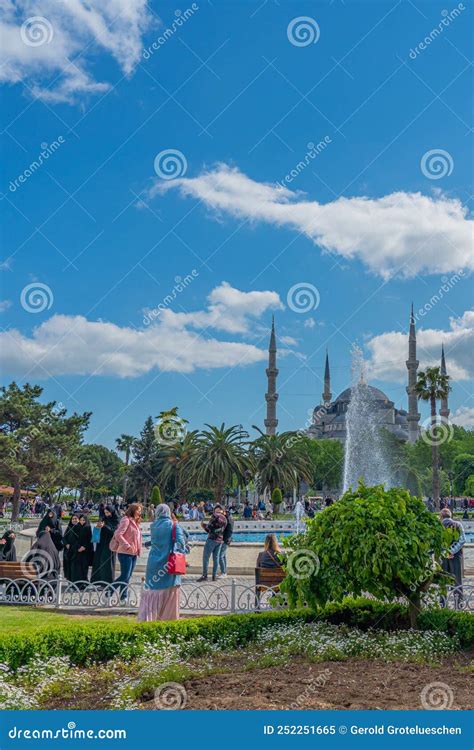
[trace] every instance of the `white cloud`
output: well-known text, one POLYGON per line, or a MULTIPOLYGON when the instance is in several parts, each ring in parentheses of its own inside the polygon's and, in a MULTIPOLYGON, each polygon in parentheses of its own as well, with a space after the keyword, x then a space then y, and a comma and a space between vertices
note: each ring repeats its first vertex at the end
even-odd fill
POLYGON ((0 313, 5 311, 10 308, 12 304, 11 300, 6 300, 0 300, 0 313))
POLYGON ((309 318, 305 320, 303 325, 304 325, 305 328, 313 329, 316 325, 316 320, 313 318, 309 318))
POLYGON ((174 313, 168 309, 149 327, 141 329, 122 327, 110 322, 88 320, 82 316, 55 315, 34 329, 30 337, 15 329, 0 333, 4 374, 42 378, 64 375, 105 375, 121 377, 136 377, 156 369, 169 372, 191 372, 196 369, 241 366, 267 360, 267 340, 263 348, 244 342, 222 341, 192 329, 203 324, 216 330, 231 332, 247 332, 255 318, 282 305, 275 292, 241 292, 224 283, 209 295, 210 304, 207 310, 188 314, 174 313), (230 323, 233 311, 238 325, 231 330, 230 323), (247 300, 247 312, 243 309, 247 300), (217 304, 221 312, 216 311, 217 304))
POLYGON ((213 328, 231 333, 248 333, 253 327, 253 320, 258 318, 269 309, 284 309, 277 293, 270 291, 261 291, 243 292, 230 286, 228 282, 223 282, 208 295, 208 306, 207 310, 188 313, 176 313, 170 310, 163 311, 162 318, 170 327, 179 328, 190 326, 198 328, 213 328))
POLYGON ((408 277, 421 273, 443 273, 464 268, 474 269, 474 256, 472 252, 472 221, 467 218, 468 211, 458 199, 450 199, 440 194, 430 197, 417 193, 398 192, 378 198, 356 197, 348 198, 342 197, 325 204, 307 200, 301 194, 274 184, 256 182, 235 168, 220 164, 214 169, 193 178, 181 178, 165 182, 157 180, 149 192, 152 197, 163 191, 178 189, 182 195, 196 197, 217 212, 225 212, 234 216, 291 228, 304 234, 325 251, 336 253, 344 258, 360 260, 373 272, 385 278, 397 275, 408 277))
POLYGON ((0 4, 0 36, 2 40, 2 51, 0 59, 0 82, 16 83, 24 82, 34 96, 53 102, 74 102, 82 93, 96 94, 110 89, 109 82, 97 82, 87 68, 97 50, 102 50, 111 55, 125 75, 131 75, 140 58, 142 49, 141 36, 152 21, 145 0, 10 0, 3 0, 0 4))
POLYGON ((279 341, 283 344, 287 346, 296 346, 298 342, 293 337, 289 336, 279 336, 279 341))
MULTIPOLYGON (((450 326, 448 330, 428 329, 419 328, 417 332, 417 355, 420 362, 420 369, 430 366, 439 366, 441 353, 441 343, 444 343, 448 373, 454 382, 473 378, 474 372, 474 311, 466 311, 461 318, 450 318, 450 326)), ((366 345, 370 353, 368 368, 371 377, 387 381, 405 382, 407 377, 405 362, 408 350, 408 335, 398 332, 388 332, 376 336, 369 340, 366 345)))
POLYGON ((474 428, 474 407, 463 406, 457 409, 455 413, 450 416, 450 420, 455 424, 461 427, 468 429, 474 428))

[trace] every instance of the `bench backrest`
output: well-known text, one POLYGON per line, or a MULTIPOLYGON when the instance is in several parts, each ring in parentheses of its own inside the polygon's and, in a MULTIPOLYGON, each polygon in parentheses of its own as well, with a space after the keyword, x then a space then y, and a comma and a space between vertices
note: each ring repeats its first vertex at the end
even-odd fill
POLYGON ((255 578, 257 586, 276 587, 282 582, 286 574, 282 567, 275 567, 273 568, 255 568, 255 578))
POLYGON ((38 577, 37 571, 34 565, 30 563, 2 561, 0 563, 0 579, 14 580, 19 579, 34 579, 38 577))

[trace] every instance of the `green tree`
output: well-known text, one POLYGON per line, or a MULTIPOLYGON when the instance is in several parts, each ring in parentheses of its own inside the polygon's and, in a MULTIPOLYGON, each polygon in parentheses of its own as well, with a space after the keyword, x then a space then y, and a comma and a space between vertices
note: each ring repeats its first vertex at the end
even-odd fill
POLYGON ((168 410, 161 411, 157 417, 157 422, 155 430, 158 443, 165 445, 171 445, 182 440, 186 432, 186 425, 189 421, 179 416, 178 411, 178 407, 173 407, 168 410))
POLYGON ((160 472, 162 462, 159 448, 155 434, 155 427, 151 416, 147 418, 139 437, 135 440, 132 451, 134 461, 130 469, 130 480, 136 493, 140 496, 146 505, 150 495, 151 489, 155 483, 160 472))
POLYGON ((161 492, 159 487, 155 485, 152 490, 150 501, 155 507, 163 502, 162 499, 161 492))
POLYGON ((449 376, 441 374, 440 367, 431 367, 419 372, 416 385, 416 391, 418 399, 429 402, 431 419, 430 429, 428 433, 431 446, 433 479, 433 499, 436 504, 439 503, 440 495, 439 466, 439 454, 437 428, 437 401, 446 398, 450 390, 449 381, 449 376))
POLYGON ((176 494, 181 502, 185 501, 190 490, 190 484, 192 477, 191 462, 195 454, 197 448, 196 431, 184 433, 181 439, 173 443, 162 448, 162 467, 159 478, 161 484, 172 492, 176 494))
POLYGON ((452 538, 436 516, 428 511, 421 500, 398 488, 385 491, 382 486, 367 487, 361 482, 356 492, 349 491, 337 502, 306 523, 306 533, 292 537, 284 543, 292 549, 285 563, 287 576, 281 589, 289 594, 292 605, 305 601, 312 606, 321 606, 330 601, 341 601, 347 594, 360 595, 368 593, 377 598, 394 601, 401 596, 406 598, 409 604, 411 622, 414 627, 421 604, 421 595, 432 583, 444 580, 439 561, 447 554, 452 538))
POLYGON ((90 413, 67 415, 66 409, 55 402, 42 403, 40 399, 44 390, 39 386, 26 384, 21 388, 14 382, 0 389, 0 476, 14 487, 12 514, 12 521, 18 518, 20 500, 22 487, 37 486, 47 478, 48 482, 67 481, 67 473, 83 437, 83 433, 89 423, 90 413))
POLYGON ((251 469, 251 461, 247 453, 243 442, 248 438, 248 433, 237 426, 226 427, 224 423, 219 427, 206 424, 207 430, 198 433, 196 437, 196 445, 187 467, 186 473, 188 483, 196 487, 209 488, 213 490, 216 502, 221 502, 225 487, 231 484, 234 477, 243 482, 251 469))
POLYGON ((123 474, 123 488, 122 492, 123 500, 127 500, 129 476, 128 475, 128 469, 130 461, 131 453, 135 441, 135 437, 127 434, 123 434, 115 440, 117 450, 125 455, 125 470, 123 474))
POLYGON ((283 500, 283 498, 281 490, 277 487, 273 490, 273 491, 271 495, 271 500, 275 513, 279 513, 279 508, 283 500))
POLYGON ((474 455, 464 453, 455 457, 453 464, 453 470, 454 490, 457 495, 462 495, 465 491, 465 487, 469 476, 474 474, 474 455))
POLYGON ((474 497, 474 473, 467 478, 464 490, 464 494, 469 497, 474 497))
POLYGON ((258 477, 260 488, 268 488, 271 494, 276 487, 280 487, 287 491, 291 491, 294 487, 298 487, 301 480, 309 482, 312 477, 312 466, 310 458, 307 452, 305 439, 295 432, 286 432, 273 435, 266 435, 257 426, 253 427, 260 433, 260 437, 251 444, 250 450, 253 465, 258 477))
POLYGON ((81 488, 81 498, 86 492, 94 497, 105 494, 117 495, 120 491, 124 470, 124 463, 115 452, 100 444, 87 444, 80 447, 76 454, 75 467, 76 478, 81 488))
POLYGON ((315 440, 308 437, 302 437, 303 449, 308 455, 311 462, 312 470, 312 476, 310 482, 311 487, 326 494, 331 490, 336 490, 341 486, 344 462, 344 449, 341 443, 337 440, 325 439, 319 440, 315 440))

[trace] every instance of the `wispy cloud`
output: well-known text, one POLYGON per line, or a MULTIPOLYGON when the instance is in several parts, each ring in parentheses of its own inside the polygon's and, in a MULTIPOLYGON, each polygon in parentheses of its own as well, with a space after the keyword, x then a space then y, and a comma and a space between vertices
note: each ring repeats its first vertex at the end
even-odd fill
POLYGON ((324 251, 335 253, 347 259, 359 260, 372 272, 386 279, 396 275, 409 278, 421 273, 444 273, 463 268, 473 269, 472 239, 473 221, 468 218, 468 209, 457 199, 452 199, 440 194, 431 197, 419 193, 395 192, 379 198, 357 197, 342 197, 325 204, 305 199, 303 195, 283 187, 253 180, 235 168, 220 163, 213 169, 193 178, 180 178, 166 182, 158 179, 149 191, 151 198, 164 191, 177 190, 183 195, 196 198, 215 211, 258 222, 263 221, 278 227, 289 227, 303 234, 324 251))
POLYGON ((0 63, 0 81, 11 83, 24 82, 33 95, 51 102, 73 102, 85 94, 96 94, 109 90, 110 84, 106 81, 96 81, 90 69, 95 52, 100 49, 111 55, 125 75, 131 75, 140 58, 142 47, 141 36, 152 21, 145 0, 75 0, 66 2, 57 0, 3 0, 0 4, 0 36, 2 40, 0 63))

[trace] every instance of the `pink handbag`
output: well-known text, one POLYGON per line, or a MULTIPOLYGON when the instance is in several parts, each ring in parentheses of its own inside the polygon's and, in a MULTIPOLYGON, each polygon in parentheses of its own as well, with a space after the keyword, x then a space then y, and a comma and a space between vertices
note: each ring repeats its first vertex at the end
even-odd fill
POLYGON ((172 534, 172 547, 168 557, 167 566, 167 572, 172 575, 181 575, 186 573, 186 557, 184 553, 174 552, 174 548, 176 540, 176 523, 173 523, 172 534))

